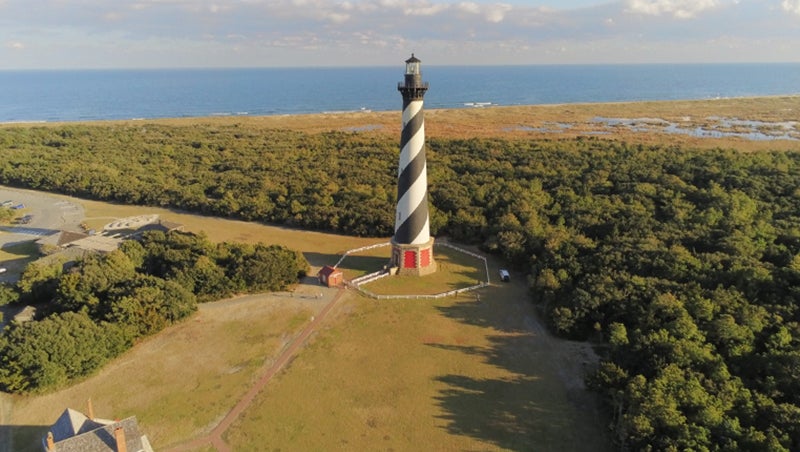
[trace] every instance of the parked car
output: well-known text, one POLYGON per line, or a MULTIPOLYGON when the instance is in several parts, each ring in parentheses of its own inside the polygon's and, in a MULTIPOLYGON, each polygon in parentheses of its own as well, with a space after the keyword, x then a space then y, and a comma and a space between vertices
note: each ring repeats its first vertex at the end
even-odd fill
POLYGON ((501 281, 506 282, 510 282, 510 276, 509 272, 505 269, 500 269, 499 272, 501 281))

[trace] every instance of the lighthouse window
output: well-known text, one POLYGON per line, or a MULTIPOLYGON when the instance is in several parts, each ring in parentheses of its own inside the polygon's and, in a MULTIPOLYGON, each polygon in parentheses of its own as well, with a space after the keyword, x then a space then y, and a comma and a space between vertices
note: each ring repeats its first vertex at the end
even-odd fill
POLYGON ((412 63, 407 63, 406 70, 406 74, 412 74, 414 75, 419 74, 419 63, 415 62, 410 62, 412 63))

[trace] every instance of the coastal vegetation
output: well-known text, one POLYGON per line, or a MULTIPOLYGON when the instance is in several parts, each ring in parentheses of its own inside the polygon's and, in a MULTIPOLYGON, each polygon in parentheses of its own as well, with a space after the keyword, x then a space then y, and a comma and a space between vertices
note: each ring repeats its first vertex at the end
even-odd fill
POLYGON ((197 309, 197 303, 227 297, 234 293, 281 290, 294 283, 307 272, 307 264, 300 254, 277 245, 223 243, 213 244, 204 236, 187 233, 151 231, 144 234, 142 241, 126 240, 119 249, 106 255, 89 254, 65 271, 63 262, 28 265, 15 287, 3 286, 3 296, 16 292, 20 300, 40 307, 37 321, 10 324, 0 337, 0 389, 9 392, 37 392, 61 386, 72 380, 92 373, 109 360, 125 351, 135 342, 187 317, 197 309))
MULTIPOLYGON (((797 291, 800 269, 800 154, 783 151, 744 153, 728 149, 698 150, 665 145, 634 144, 588 137, 559 140, 433 138, 428 142, 432 233, 483 246, 528 275, 531 296, 555 332, 569 338, 594 341, 604 360, 587 381, 604 397, 617 445, 629 450, 797 450, 800 446, 800 391, 796 377, 800 359, 800 314, 797 291)), ((0 141, 6 160, 0 163, 0 183, 119 202, 173 207, 202 213, 366 236, 388 236, 392 229, 397 140, 380 134, 331 132, 313 134, 287 130, 256 131, 238 125, 172 126, 142 123, 133 125, 32 127, 3 128, 0 141)), ((65 324, 85 322, 80 316, 107 312, 92 297, 68 301, 84 308, 60 321, 65 324)), ((183 273, 166 271, 177 280, 183 273)))

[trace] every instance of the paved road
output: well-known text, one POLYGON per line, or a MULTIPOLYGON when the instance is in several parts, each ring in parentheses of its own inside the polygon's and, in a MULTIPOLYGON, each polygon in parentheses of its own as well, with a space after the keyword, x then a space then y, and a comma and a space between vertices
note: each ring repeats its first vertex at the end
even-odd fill
MULTIPOLYGON (((26 206, 19 211, 24 215, 30 215, 31 219, 29 223, 21 225, 0 226, 0 250, 15 244, 32 241, 61 230, 80 231, 80 224, 86 215, 82 206, 54 195, 0 186, 0 203, 11 200, 15 205, 22 204, 26 206)), ((22 269, 16 268, 12 262, 9 266, 9 272, 0 275, 0 281, 14 281, 22 269)), ((5 266, 1 262, 0 266, 5 266)))

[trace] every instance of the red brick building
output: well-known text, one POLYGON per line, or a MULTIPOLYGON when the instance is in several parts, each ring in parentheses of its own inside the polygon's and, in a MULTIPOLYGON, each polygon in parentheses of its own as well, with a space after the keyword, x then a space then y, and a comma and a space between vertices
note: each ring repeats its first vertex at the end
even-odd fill
POLYGON ((320 284, 324 285, 328 287, 335 287, 340 285, 343 281, 343 273, 339 270, 334 267, 330 266, 324 266, 317 274, 320 284))

